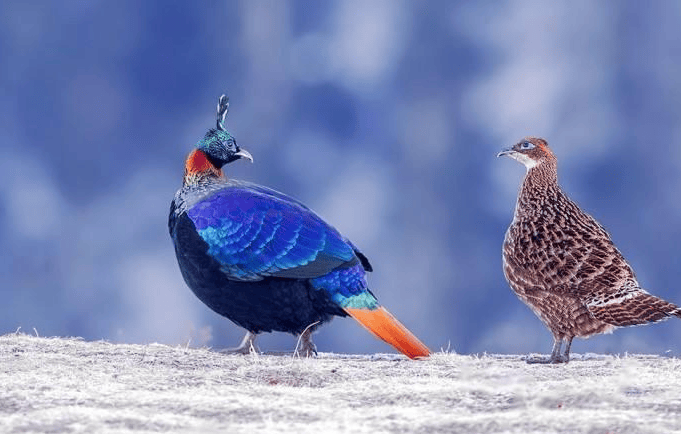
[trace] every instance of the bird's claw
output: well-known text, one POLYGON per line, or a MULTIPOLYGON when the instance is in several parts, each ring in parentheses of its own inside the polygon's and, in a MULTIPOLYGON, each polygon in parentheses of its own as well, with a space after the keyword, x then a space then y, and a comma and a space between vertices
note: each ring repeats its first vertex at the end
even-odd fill
POLYGON ((528 357, 525 359, 526 363, 531 364, 554 364, 569 363, 569 357, 562 355, 557 356, 551 356, 546 358, 542 357, 528 357))

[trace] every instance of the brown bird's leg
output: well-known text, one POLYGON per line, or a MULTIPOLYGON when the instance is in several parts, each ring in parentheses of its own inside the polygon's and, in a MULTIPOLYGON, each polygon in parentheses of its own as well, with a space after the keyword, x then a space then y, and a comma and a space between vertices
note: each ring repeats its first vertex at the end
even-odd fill
POLYGON ((556 364, 561 363, 568 363, 569 359, 569 354, 572 341, 573 337, 560 336, 562 337, 554 337, 554 346, 551 357, 547 361, 546 363, 556 364), (563 342, 564 340, 566 344, 565 352, 562 355, 560 351, 563 342))
POLYGON ((568 363, 570 358, 569 357, 572 341, 574 337, 570 336, 571 337, 565 337, 566 345, 562 358, 562 362, 567 363, 568 363))
POLYGON ((230 348, 221 350, 220 353, 233 354, 241 354, 245 355, 250 354, 251 350, 257 353, 260 352, 258 348, 255 344, 257 334, 247 331, 247 332, 239 346, 235 348, 230 348))
MULTIPOLYGON (((561 350, 563 339, 563 337, 554 335, 554 341, 552 353, 549 358, 529 358, 525 361, 530 364, 547 364, 562 363, 566 363, 567 361, 561 354, 561 350)), ((567 349, 568 353, 571 342, 572 338, 570 338, 567 349)))
POLYGON ((550 357, 547 361, 549 363, 557 363, 558 359, 560 359, 560 354, 563 341, 562 337, 554 337, 554 343, 552 353, 550 357))
POLYGON ((317 355, 316 347, 312 340, 312 327, 309 327, 303 331, 299 338, 299 342, 297 345, 295 352, 304 357, 309 357, 317 355))

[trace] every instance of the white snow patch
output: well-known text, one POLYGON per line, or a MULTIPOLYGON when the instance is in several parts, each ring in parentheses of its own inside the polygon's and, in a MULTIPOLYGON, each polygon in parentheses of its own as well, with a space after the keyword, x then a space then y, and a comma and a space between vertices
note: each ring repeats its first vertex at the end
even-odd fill
POLYGON ((647 355, 607 356, 596 354, 575 355, 568 365, 527 365, 520 356, 503 355, 466 356, 439 352, 427 360, 415 361, 392 355, 357 356, 322 353, 314 359, 262 355, 234 356, 201 349, 160 345, 116 345, 105 342, 86 342, 76 339, 41 338, 20 334, 0 336, 0 382, 3 386, 3 405, 0 409, 0 429, 4 432, 139 432, 143 431, 268 433, 273 432, 324 433, 347 432, 452 432, 559 433, 590 432, 645 433, 676 432, 681 430, 681 419, 672 416, 678 413, 681 360, 647 355))

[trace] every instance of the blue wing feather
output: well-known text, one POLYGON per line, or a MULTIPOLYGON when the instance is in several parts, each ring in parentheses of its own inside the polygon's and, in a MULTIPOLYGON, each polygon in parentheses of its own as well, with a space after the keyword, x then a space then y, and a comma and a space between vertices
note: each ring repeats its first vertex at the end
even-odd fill
POLYGON ((314 279, 325 275, 340 266, 354 266, 358 261, 352 245, 346 242, 340 234, 304 205, 280 193, 262 187, 254 189, 252 185, 239 185, 221 190, 196 204, 186 212, 199 234, 209 246, 208 253, 222 265, 222 270, 231 278, 237 280, 258 280, 268 276, 314 279))

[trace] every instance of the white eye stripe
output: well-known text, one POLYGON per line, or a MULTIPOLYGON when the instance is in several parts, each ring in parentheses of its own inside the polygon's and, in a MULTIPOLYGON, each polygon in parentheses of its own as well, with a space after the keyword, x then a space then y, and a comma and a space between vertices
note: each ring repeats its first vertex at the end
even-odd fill
POLYGON ((535 145, 527 141, 522 143, 521 142, 520 149, 527 150, 534 149, 535 147, 535 145))

